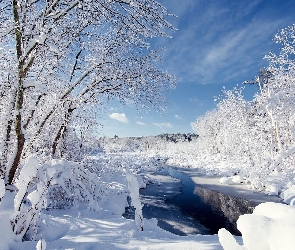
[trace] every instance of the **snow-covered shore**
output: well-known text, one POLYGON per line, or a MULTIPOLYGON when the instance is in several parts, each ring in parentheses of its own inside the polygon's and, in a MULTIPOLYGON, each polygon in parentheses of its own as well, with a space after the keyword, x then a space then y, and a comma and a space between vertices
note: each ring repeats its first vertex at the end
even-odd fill
MULTIPOLYGON (((77 212, 68 209, 68 211, 53 213, 49 218, 55 225, 55 230, 51 232, 52 240, 47 242, 47 249, 78 249, 76 250, 97 249, 113 250, 122 249, 176 249, 222 249, 219 243, 217 235, 211 236, 188 236, 184 237, 175 235, 164 230, 156 226, 156 220, 144 220, 145 230, 142 232, 138 230, 133 220, 128 220, 120 217, 104 216, 88 213, 78 216, 77 212), (60 239, 54 239, 53 234, 59 235, 58 231, 64 228, 68 229, 60 239)), ((20 243, 14 243, 10 245, 10 250, 17 250, 19 249, 30 250, 35 248, 36 242, 22 242, 20 243)))
MULTIPOLYGON (((94 212, 81 208, 75 208, 64 210, 54 210, 46 211, 41 215, 43 223, 40 232, 42 238, 46 241, 47 249, 104 249, 108 250, 127 249, 204 249, 222 249, 217 235, 202 235, 180 236, 173 234, 158 227, 156 219, 144 219, 144 231, 139 231, 134 220, 126 219, 122 217, 121 213, 126 205, 126 194, 120 178, 112 181, 117 183, 116 187, 122 192, 115 192, 117 197, 107 197, 110 199, 105 201, 105 205, 99 212, 94 212)), ((4 230, 9 238, 1 238, 0 242, 2 242, 1 249, 19 250, 17 249, 30 250, 36 248, 37 241, 15 242, 11 239, 12 234, 9 222, 9 217, 12 213, 13 193, 6 192, 5 196, 0 205, 0 218, 3 232, 4 230)), ((152 175, 161 187, 165 188, 165 184, 169 183, 176 184, 176 180, 167 175, 152 175)), ((168 188, 172 188, 168 184, 168 188)), ((177 188, 173 192, 177 192, 177 188)))
MULTIPOLYGON (((41 225, 38 230, 38 237, 46 241, 47 249, 153 249, 223 249, 219 241, 221 236, 223 246, 235 239, 241 244, 243 238, 230 236, 222 231, 223 233, 219 235, 201 235, 179 236, 166 231, 158 227, 156 219, 144 219, 144 231, 139 231, 134 220, 126 219, 122 217, 126 203, 126 199, 129 192, 127 186, 127 181, 121 168, 122 174, 116 172, 112 174, 106 174, 105 178, 110 183, 108 192, 99 208, 95 212, 91 210, 87 204, 80 204, 70 209, 42 211, 41 216, 41 225)), ((14 241, 10 223, 10 219, 13 212, 13 201, 15 194, 7 190, 0 204, 0 216, 1 230, 3 237, 0 238, 0 250, 12 249, 10 250, 22 249, 27 250, 36 249, 37 241, 18 242, 14 241)), ((197 184, 233 195, 239 195, 243 194, 247 198, 255 196, 255 199, 260 199, 260 202, 264 202, 263 197, 269 201, 269 199, 278 199, 262 194, 253 193, 245 184, 226 185, 228 184, 220 184, 220 177, 211 177, 203 172, 191 169, 178 169, 193 179, 197 184)), ((139 163, 132 155, 125 159, 125 165, 129 167, 128 163, 132 163, 133 167, 127 168, 142 177, 149 179, 149 174, 154 173, 158 170, 153 161, 148 160, 148 163, 143 163, 141 158, 139 163)), ((289 215, 285 214, 282 221, 280 215, 274 222, 273 217, 265 217, 269 224, 262 225, 262 228, 274 228, 269 231, 270 235, 275 235, 277 232, 275 225, 279 225, 282 232, 290 228, 294 228, 292 223, 289 225, 286 224, 289 215)), ((157 174, 153 176, 160 185, 161 188, 166 188, 164 182, 179 183, 179 181, 173 181, 166 175, 157 174)), ((257 215, 252 215, 263 219, 264 210, 272 207, 274 203, 262 203, 266 204, 262 210, 258 209, 257 215)), ((293 208, 287 209, 284 207, 275 207, 275 213, 281 214, 280 210, 286 211, 292 215, 293 208)), ((244 226, 254 221, 251 213, 242 224, 244 226)), ((250 240, 250 233, 253 229, 251 225, 245 232, 244 238, 250 240)), ((292 246, 292 238, 288 237, 286 245, 292 246)), ((278 242, 282 242, 288 234, 282 234, 278 242)), ((107 160, 108 165, 112 164, 107 160)), ((177 188, 173 192, 177 192, 177 188)), ((112 158, 114 161, 114 154, 112 158)))
POLYGON ((220 176, 212 176, 200 173, 198 169, 190 168, 175 168, 180 172, 190 177, 193 182, 197 185, 201 187, 215 191, 230 196, 244 199, 250 201, 253 205, 257 205, 264 202, 282 202, 282 199, 278 196, 273 195, 271 196, 265 193, 256 191, 251 189, 244 183, 233 182, 229 184, 220 182, 221 178, 220 176))

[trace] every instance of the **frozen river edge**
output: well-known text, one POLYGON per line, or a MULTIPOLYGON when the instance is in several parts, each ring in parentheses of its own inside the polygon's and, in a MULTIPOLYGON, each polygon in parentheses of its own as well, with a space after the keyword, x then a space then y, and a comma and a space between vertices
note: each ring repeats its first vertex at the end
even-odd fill
POLYGON ((261 203, 266 202, 272 202, 281 203, 282 199, 277 196, 270 196, 264 193, 251 190, 245 184, 241 183, 240 184, 236 183, 232 185, 225 184, 221 184, 220 181, 221 176, 212 176, 208 175, 200 174, 197 169, 189 168, 173 168, 191 178, 192 181, 197 185, 203 188, 209 189, 232 197, 245 199, 252 203, 255 206, 261 203))
POLYGON ((246 185, 240 184, 231 185, 219 184, 220 177, 215 177, 204 175, 200 175, 196 169, 185 169, 165 167, 161 170, 151 173, 145 173, 145 175, 151 182, 147 188, 141 190, 141 200, 144 205, 143 210, 143 214, 145 218, 157 218, 159 227, 178 235, 216 234, 220 228, 226 228, 236 235, 240 234, 236 227, 236 222, 239 216, 246 213, 252 213, 254 207, 263 202, 281 202, 280 197, 268 196, 262 193, 258 193, 248 189, 246 185), (182 193, 187 192, 189 187, 189 196, 183 196, 182 193), (206 205, 197 205, 193 203, 203 203, 206 205), (203 212, 203 210, 212 210, 208 212, 203 212))

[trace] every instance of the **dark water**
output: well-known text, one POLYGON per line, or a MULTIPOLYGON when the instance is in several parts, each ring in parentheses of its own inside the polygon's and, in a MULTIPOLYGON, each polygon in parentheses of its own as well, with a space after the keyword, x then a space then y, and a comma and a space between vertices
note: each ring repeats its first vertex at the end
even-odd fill
POLYGON ((236 235, 240 235, 240 233, 236 227, 236 221, 241 214, 252 213, 254 208, 249 201, 242 199, 229 196, 212 190, 199 187, 187 176, 169 167, 168 171, 171 176, 181 180, 183 185, 181 193, 171 198, 166 200, 166 203, 176 205, 186 214, 192 217, 209 230, 210 234, 216 234, 220 228, 225 228, 233 234, 236 235))
MULTIPOLYGON (((158 226, 177 235, 204 234, 216 234, 220 228, 225 228, 235 235, 241 235, 236 226, 236 221, 241 214, 250 213, 254 210, 249 201, 232 197, 207 189, 196 186, 194 182, 187 176, 172 168, 166 168, 170 176, 180 181, 171 183, 167 182, 160 185, 156 183, 150 184, 144 189, 140 190, 141 201, 144 205, 143 210, 143 216, 148 219, 153 218, 158 218, 158 226)), ((128 207, 123 217, 132 218, 132 208, 128 207)))

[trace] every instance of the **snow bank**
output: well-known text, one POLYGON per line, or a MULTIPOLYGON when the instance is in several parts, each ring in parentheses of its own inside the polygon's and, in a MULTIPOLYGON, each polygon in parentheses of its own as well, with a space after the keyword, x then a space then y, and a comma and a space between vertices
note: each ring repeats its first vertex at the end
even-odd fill
POLYGON ((277 196, 279 194, 280 190, 281 189, 279 185, 275 184, 271 184, 266 187, 266 193, 267 191, 268 195, 272 195, 277 196))
POLYGON ((292 206, 295 206, 295 186, 292 186, 290 187, 285 190, 281 192, 280 197, 283 199, 284 203, 288 204, 292 206))
POLYGON ((220 182, 221 184, 225 184, 230 185, 243 183, 243 178, 239 175, 233 175, 235 176, 228 177, 224 177, 220 178, 220 182))
POLYGON ((265 250, 272 250, 279 249, 290 250, 295 248, 295 208, 284 204, 268 202, 270 203, 263 203, 259 205, 254 209, 253 214, 245 214, 240 216, 237 222, 237 227, 242 234, 244 246, 243 247, 237 244, 234 238, 227 230, 223 229, 219 230, 218 234, 221 245, 223 246, 225 250, 232 250, 245 249, 250 250, 254 249, 265 250))
POLYGON ((241 246, 237 243, 235 239, 231 234, 231 233, 224 228, 223 228, 219 230, 218 235, 220 243, 222 246, 224 250, 240 250, 247 249, 242 246, 241 246))
POLYGON ((0 241, 0 249, 3 250, 9 250, 9 245, 13 242, 13 238, 14 236, 10 222, 10 218, 9 214, 5 213, 1 213, 0 216, 0 236, 1 234, 0 241))
POLYGON ((0 208, 0 249, 2 250, 6 250, 10 249, 10 244, 13 243, 14 239, 14 235, 10 221, 10 217, 13 212, 13 207, 14 193, 10 192, 6 192, 5 195, 1 201, 0 208))
POLYGON ((228 185, 233 184, 233 182, 231 178, 227 177, 223 177, 220 179, 220 183, 223 184, 227 184, 228 185))

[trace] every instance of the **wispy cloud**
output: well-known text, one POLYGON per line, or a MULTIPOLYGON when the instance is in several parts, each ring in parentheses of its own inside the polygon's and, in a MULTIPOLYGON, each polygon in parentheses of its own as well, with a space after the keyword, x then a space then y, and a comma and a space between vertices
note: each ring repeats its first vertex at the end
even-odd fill
POLYGON ((153 125, 158 127, 163 130, 163 129, 167 128, 171 128, 174 126, 170 123, 153 123, 153 125))
POLYGON ((189 102, 192 103, 197 104, 199 106, 203 106, 204 104, 204 102, 196 97, 192 97, 194 98, 189 98, 189 102))
POLYGON ((138 121, 135 123, 141 126, 146 126, 146 123, 138 121))
MULTIPOLYGON (((159 2, 163 4, 168 10, 169 13, 172 14, 179 16, 177 17, 182 17, 182 15, 185 15, 190 9, 195 8, 198 6, 198 2, 200 1, 194 0, 182 0, 181 4, 178 3, 180 2, 168 0, 160 0, 159 2)), ((172 20, 175 22, 179 21, 179 19, 175 19, 177 20, 172 20)))
POLYGON ((182 120, 182 117, 176 114, 174 117, 176 118, 174 119, 181 120, 182 120))
POLYGON ((181 3, 181 9, 186 11, 178 10, 179 2, 170 3, 166 0, 167 4, 174 9, 182 22, 179 22, 179 31, 175 33, 174 38, 171 42, 172 46, 168 51, 165 63, 168 71, 173 72, 184 82, 193 82, 199 84, 217 83, 224 84, 229 82, 239 83, 242 76, 252 77, 253 71, 256 73, 262 65, 267 63, 263 61, 263 57, 271 48, 273 35, 286 24, 286 19, 283 14, 270 18, 271 14, 266 7, 262 12, 257 11, 257 6, 263 2, 262 0, 254 0, 250 3, 242 1, 195 1, 195 4, 188 0, 181 3))
POLYGON ((129 122, 125 114, 123 113, 113 113, 109 115, 110 118, 118 121, 123 123, 127 123, 129 122))

